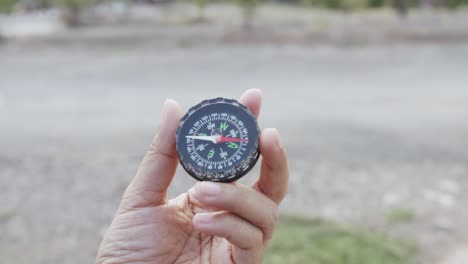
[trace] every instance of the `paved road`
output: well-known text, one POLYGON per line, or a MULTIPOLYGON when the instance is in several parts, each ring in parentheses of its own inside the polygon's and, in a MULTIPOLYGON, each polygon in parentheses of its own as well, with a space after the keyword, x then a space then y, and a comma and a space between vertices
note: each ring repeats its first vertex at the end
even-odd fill
MULTIPOLYGON (((387 229, 386 216, 392 207, 406 208, 416 214, 415 220, 389 228, 396 236, 414 236, 427 254, 427 264, 442 257, 468 235, 468 148, 468 71, 468 45, 439 46, 435 45, 342 48, 256 45, 174 47, 161 49, 144 46, 93 47, 84 45, 49 46, 13 45, 0 46, 0 199, 7 202, 0 205, 0 254, 5 263, 88 263, 93 259, 100 236, 112 216, 123 190, 130 179, 158 123, 159 111, 165 98, 170 97, 179 101, 186 109, 202 99, 215 96, 238 97, 246 87, 259 87, 265 90, 265 101, 260 121, 262 127, 279 127, 291 159, 291 189, 283 210, 387 229)), ((182 192, 194 182, 179 169, 171 190, 172 195, 182 192)), ((254 172, 245 181, 253 181, 254 172)))

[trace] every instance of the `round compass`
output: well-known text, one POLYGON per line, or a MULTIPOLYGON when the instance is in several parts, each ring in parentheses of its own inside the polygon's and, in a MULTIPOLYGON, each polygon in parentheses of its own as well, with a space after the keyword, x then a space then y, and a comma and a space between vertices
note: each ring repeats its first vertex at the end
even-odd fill
POLYGON ((220 98, 216 98, 203 101, 190 109, 181 120, 176 133, 176 145, 181 165, 192 176, 196 179, 202 181, 210 181, 231 182, 245 175, 255 164, 259 157, 259 128, 255 118, 249 109, 235 100, 220 98))

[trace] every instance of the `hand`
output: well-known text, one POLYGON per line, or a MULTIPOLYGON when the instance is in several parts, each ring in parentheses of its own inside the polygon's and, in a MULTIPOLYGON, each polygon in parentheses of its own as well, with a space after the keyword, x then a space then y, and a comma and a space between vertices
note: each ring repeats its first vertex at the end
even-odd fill
MULTIPOLYGON (((276 129, 266 129, 262 132, 260 140, 260 149, 263 157, 259 179, 253 186, 249 187, 236 183, 199 182, 187 192, 172 200, 167 199, 167 190, 175 173, 178 161, 175 145, 175 133, 183 112, 175 101, 167 100, 163 109, 160 133, 155 137, 139 168, 137 173, 125 192, 117 213, 102 242, 95 263, 109 264, 126 263, 180 263, 215 264, 236 263, 240 264, 261 263, 265 248, 272 235, 278 220, 278 205, 287 193, 288 177, 287 157, 276 129)), ((248 106, 254 115, 258 116, 262 96, 260 90, 247 90, 239 101, 248 106)))

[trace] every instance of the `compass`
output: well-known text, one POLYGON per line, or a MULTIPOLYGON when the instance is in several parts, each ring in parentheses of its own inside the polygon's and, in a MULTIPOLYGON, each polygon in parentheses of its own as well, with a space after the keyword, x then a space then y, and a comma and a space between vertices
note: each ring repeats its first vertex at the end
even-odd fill
POLYGON ((207 181, 230 182, 238 179, 246 174, 256 163, 259 157, 259 135, 260 131, 256 120, 254 116, 247 107, 235 100, 223 98, 216 98, 205 100, 191 108, 189 110, 181 120, 176 133, 176 145, 180 162, 183 167, 191 176, 200 181, 207 181))

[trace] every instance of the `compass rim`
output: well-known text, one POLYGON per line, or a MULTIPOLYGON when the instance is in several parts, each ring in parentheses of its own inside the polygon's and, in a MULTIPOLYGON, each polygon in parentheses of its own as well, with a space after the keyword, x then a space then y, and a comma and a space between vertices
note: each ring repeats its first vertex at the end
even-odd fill
POLYGON ((186 172, 195 179, 199 181, 230 182, 237 180, 247 174, 256 164, 260 156, 260 145, 259 147, 260 129, 257 120, 249 108, 236 100, 218 97, 217 98, 207 99, 190 108, 187 112, 181 119, 178 127, 176 131, 176 148, 180 163, 186 172), (246 157, 238 161, 235 161, 233 165, 229 166, 229 170, 224 169, 208 171, 204 170, 199 166, 188 160, 188 158, 183 155, 180 146, 182 140, 180 137, 180 133, 185 124, 194 113, 203 108, 212 106, 218 104, 224 104, 237 107, 243 110, 244 113, 254 121, 253 124, 257 133, 254 145, 242 156, 246 157), (208 178, 197 175, 197 171, 204 173, 208 173, 216 176, 221 175, 225 175, 224 177, 218 178, 208 178), (227 174, 224 174, 234 169, 234 176, 229 178, 227 174), (248 166, 244 169, 240 168, 244 162, 248 162, 248 166))

